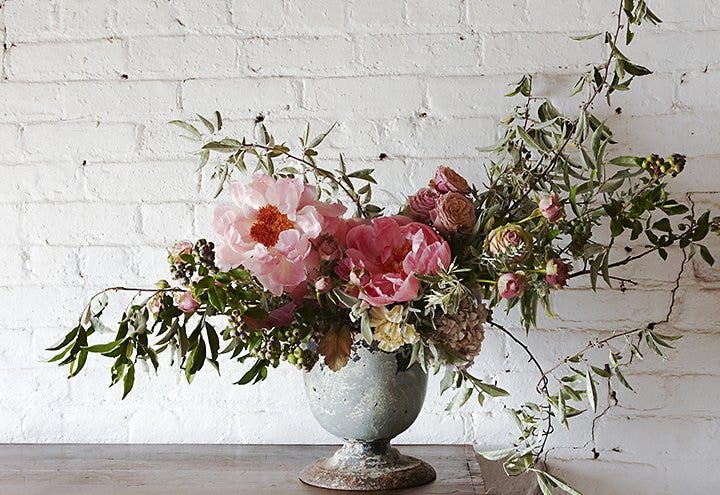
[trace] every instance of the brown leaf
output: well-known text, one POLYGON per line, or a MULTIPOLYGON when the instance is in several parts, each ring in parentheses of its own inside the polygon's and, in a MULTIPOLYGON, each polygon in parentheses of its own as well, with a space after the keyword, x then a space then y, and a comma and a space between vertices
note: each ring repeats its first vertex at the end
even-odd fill
POLYGON ((320 354, 324 356, 324 362, 334 372, 338 371, 346 365, 349 359, 351 347, 353 339, 349 327, 345 325, 333 327, 323 336, 318 345, 318 350, 320 354))

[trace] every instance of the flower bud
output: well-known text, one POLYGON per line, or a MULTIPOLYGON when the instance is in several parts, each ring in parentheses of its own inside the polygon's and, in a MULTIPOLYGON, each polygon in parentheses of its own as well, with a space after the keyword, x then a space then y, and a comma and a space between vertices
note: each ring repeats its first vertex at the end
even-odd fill
POLYGON ((195 300, 190 291, 185 291, 177 298, 176 302, 177 308, 186 313, 194 313, 198 306, 198 302, 195 300))
POLYGON ((170 261, 174 263, 181 260, 181 255, 191 254, 193 249, 193 244, 188 241, 180 241, 175 243, 171 249, 169 257, 170 261))
POLYGON ((569 267, 560 258, 554 258, 547 261, 545 270, 546 272, 545 279, 549 286, 556 288, 566 287, 569 273, 569 267))
POLYGON ((332 282, 329 276, 322 276, 315 280, 314 286, 318 292, 324 293, 329 291, 332 287, 332 282))
POLYGON ((485 249, 495 256, 503 256, 512 261, 519 262, 524 261, 530 255, 532 248, 532 236, 519 225, 515 224, 508 224, 492 230, 489 234, 485 242, 485 249))
POLYGON ((452 169, 445 166, 440 166, 437 170, 433 180, 431 180, 430 185, 440 193, 456 192, 458 193, 467 194, 470 190, 469 185, 465 178, 464 178, 452 169))
POLYGON ((427 222, 430 218, 430 214, 435 208, 440 194, 437 190, 427 187, 420 189, 417 193, 409 198, 409 207, 414 217, 420 221, 427 222))
POLYGON ((511 299, 515 297, 521 297, 524 293, 527 284, 527 280, 523 272, 504 273, 498 278, 497 285, 497 290, 500 296, 505 299, 511 299))
POLYGON ((544 197, 540 200, 538 205, 541 215, 550 223, 555 223, 563 218, 564 213, 562 205, 555 194, 551 194, 544 197))

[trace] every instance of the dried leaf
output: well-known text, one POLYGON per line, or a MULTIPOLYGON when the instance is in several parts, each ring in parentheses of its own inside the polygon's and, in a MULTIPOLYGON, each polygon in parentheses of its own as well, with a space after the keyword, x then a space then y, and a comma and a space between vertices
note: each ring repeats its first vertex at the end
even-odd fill
POLYGON ((337 327, 331 328, 322 338, 319 343, 318 348, 319 353, 324 356, 324 363, 333 371, 338 371, 346 365, 349 359, 352 342, 352 336, 347 325, 343 325, 337 327))

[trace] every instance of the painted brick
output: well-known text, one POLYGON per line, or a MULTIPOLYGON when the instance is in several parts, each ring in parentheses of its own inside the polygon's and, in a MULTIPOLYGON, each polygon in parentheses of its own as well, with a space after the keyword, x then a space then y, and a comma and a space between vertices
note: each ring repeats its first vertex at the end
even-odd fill
POLYGON ((196 165, 187 161, 183 162, 123 163, 99 164, 92 164, 85 167, 89 191, 94 198, 104 201, 129 202, 158 202, 196 199, 198 187, 198 177, 195 173, 196 165))
POLYGON ((69 83, 63 86, 62 92, 65 111, 64 117, 70 119, 95 119, 105 121, 126 121, 161 120, 166 121, 178 116, 177 103, 178 84, 173 82, 145 81, 116 81, 111 82, 83 82, 69 83))
POLYGON ((187 239, 191 238, 193 226, 193 215, 192 208, 188 205, 180 203, 174 204, 141 205, 141 233, 146 243, 150 244, 167 246, 180 239, 187 239))
POLYGON ((373 74, 440 74, 444 75, 459 74, 477 74, 480 70, 480 63, 482 55, 482 43, 478 37, 469 35, 449 34, 447 35, 422 35, 362 37, 358 41, 358 47, 363 67, 373 74))
POLYGON ((314 79, 306 81, 305 88, 305 108, 316 113, 330 114, 345 113, 351 114, 356 112, 368 116, 411 115, 416 113, 423 108, 423 95, 424 91, 420 82, 412 78, 389 78, 381 77, 324 79, 314 79))
POLYGON ((183 79, 200 77, 229 76, 237 74, 236 61, 236 44, 233 38, 210 36, 189 36, 185 37, 145 38, 132 39, 129 44, 129 74, 131 79, 151 79, 160 78, 183 79))
POLYGON ((23 238, 25 242, 67 245, 110 244, 130 245, 137 241, 137 206, 133 204, 127 205, 105 204, 101 207, 80 203, 67 203, 65 204, 28 204, 23 219, 23 238))
POLYGON ((54 84, 35 84, 4 82, 0 84, 0 119, 14 122, 23 121, 35 118, 57 118, 61 113, 61 109, 59 97, 59 87, 54 84))
POLYGON ((243 117, 253 117, 259 114, 267 115, 279 112, 288 113, 297 111, 299 96, 299 82, 284 78, 280 79, 264 79, 207 80, 190 80, 183 83, 182 88, 183 107, 188 112, 207 113, 211 110, 219 110, 224 118, 243 117))
POLYGON ((27 152, 34 157, 44 157, 51 158, 59 156, 83 159, 87 158, 124 156, 136 149, 136 125, 127 123, 120 124, 85 122, 58 122, 54 123, 31 124, 24 127, 23 138, 27 152))
POLYGON ((399 30, 403 28, 405 13, 405 9, 402 2, 385 2, 382 0, 368 0, 353 4, 350 16, 349 30, 356 32, 383 32, 399 30))
POLYGON ((284 4, 284 0, 265 0, 261 9, 258 9, 256 3, 250 0, 232 0, 231 5, 232 15, 231 19, 233 23, 240 32, 254 34, 260 34, 268 32, 281 32, 281 28, 284 24, 286 18, 284 4))
POLYGON ((239 45, 239 54, 241 70, 245 73, 267 76, 285 76, 322 74, 339 75, 353 73, 353 44, 345 38, 331 36, 315 37, 263 39, 254 38, 241 41, 239 45))
POLYGON ((11 48, 8 52, 8 72, 10 80, 51 81, 114 78, 123 72, 126 64, 123 43, 116 39, 104 39, 79 43, 73 42, 51 42, 32 44, 20 44, 11 48))
POLYGON ((0 176, 4 180, 0 180, 0 202, 16 202, 50 200, 80 200, 85 198, 82 176, 80 167, 74 164, 58 162, 60 163, 39 163, 28 165, 0 165, 0 176))
POLYGON ((451 0, 444 2, 436 2, 432 0, 409 0, 407 3, 407 13, 408 23, 414 28, 420 31, 429 32, 435 32, 445 30, 458 29, 461 19, 462 3, 458 0, 451 0))
POLYGON ((32 0, 10 0, 5 3, 3 10, 4 12, 4 20, 7 42, 15 42, 34 41, 51 38, 55 30, 57 21, 52 3, 48 1, 39 3, 32 0))

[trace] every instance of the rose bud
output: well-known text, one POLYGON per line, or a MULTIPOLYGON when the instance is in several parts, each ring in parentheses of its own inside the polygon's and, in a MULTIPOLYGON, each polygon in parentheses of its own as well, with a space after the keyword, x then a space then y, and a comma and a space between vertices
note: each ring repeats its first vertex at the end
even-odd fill
POLYGON ((190 291, 185 291, 177 298, 176 302, 177 308, 186 313, 192 313, 196 310, 198 306, 198 302, 195 300, 190 291))
POLYGON ((523 272, 515 272, 513 273, 505 273, 498 278, 497 285, 497 290, 500 296, 505 299, 511 299, 515 297, 521 297, 524 293, 527 280, 523 272))
POLYGON ((177 241, 171 249, 169 256, 170 261, 174 263, 181 260, 180 256, 192 253, 193 245, 190 241, 177 241))
POLYGON ((429 220, 430 218, 431 211, 435 209, 440 194, 437 190, 427 187, 425 187, 420 189, 417 193, 409 198, 409 206, 412 214, 417 220, 425 222, 429 220))
POLYGON ((555 223, 563 218, 564 213, 562 205, 555 194, 554 194, 543 197, 538 204, 541 215, 550 223, 555 223))
POLYGON ((437 170, 433 180, 431 180, 430 185, 440 193, 456 192, 466 194, 470 191, 469 185, 465 178, 464 178, 452 169, 445 166, 440 166, 437 170))
POLYGON ((162 293, 158 293, 153 296, 147 301, 146 306, 150 313, 153 317, 157 318, 160 312, 163 308, 162 301, 163 295, 162 293))
POLYGON ((525 260, 530 255, 532 248, 532 236, 520 226, 516 224, 509 224, 496 228, 489 233, 485 243, 485 249, 490 252, 493 256, 503 256, 512 261, 519 262, 525 260))
POLYGON ((476 220, 475 208, 472 202, 462 194, 455 192, 450 192, 440 197, 435 208, 431 213, 432 224, 442 233, 454 233, 471 229, 474 225, 476 220))
POLYGON ((332 287, 332 282, 329 276, 322 276, 315 280, 314 286, 317 291, 323 293, 328 292, 332 287))
POLYGON ((546 265, 546 270, 545 281, 551 286, 555 288, 561 288, 567 285, 569 270, 568 265, 558 258, 549 259, 546 265))

